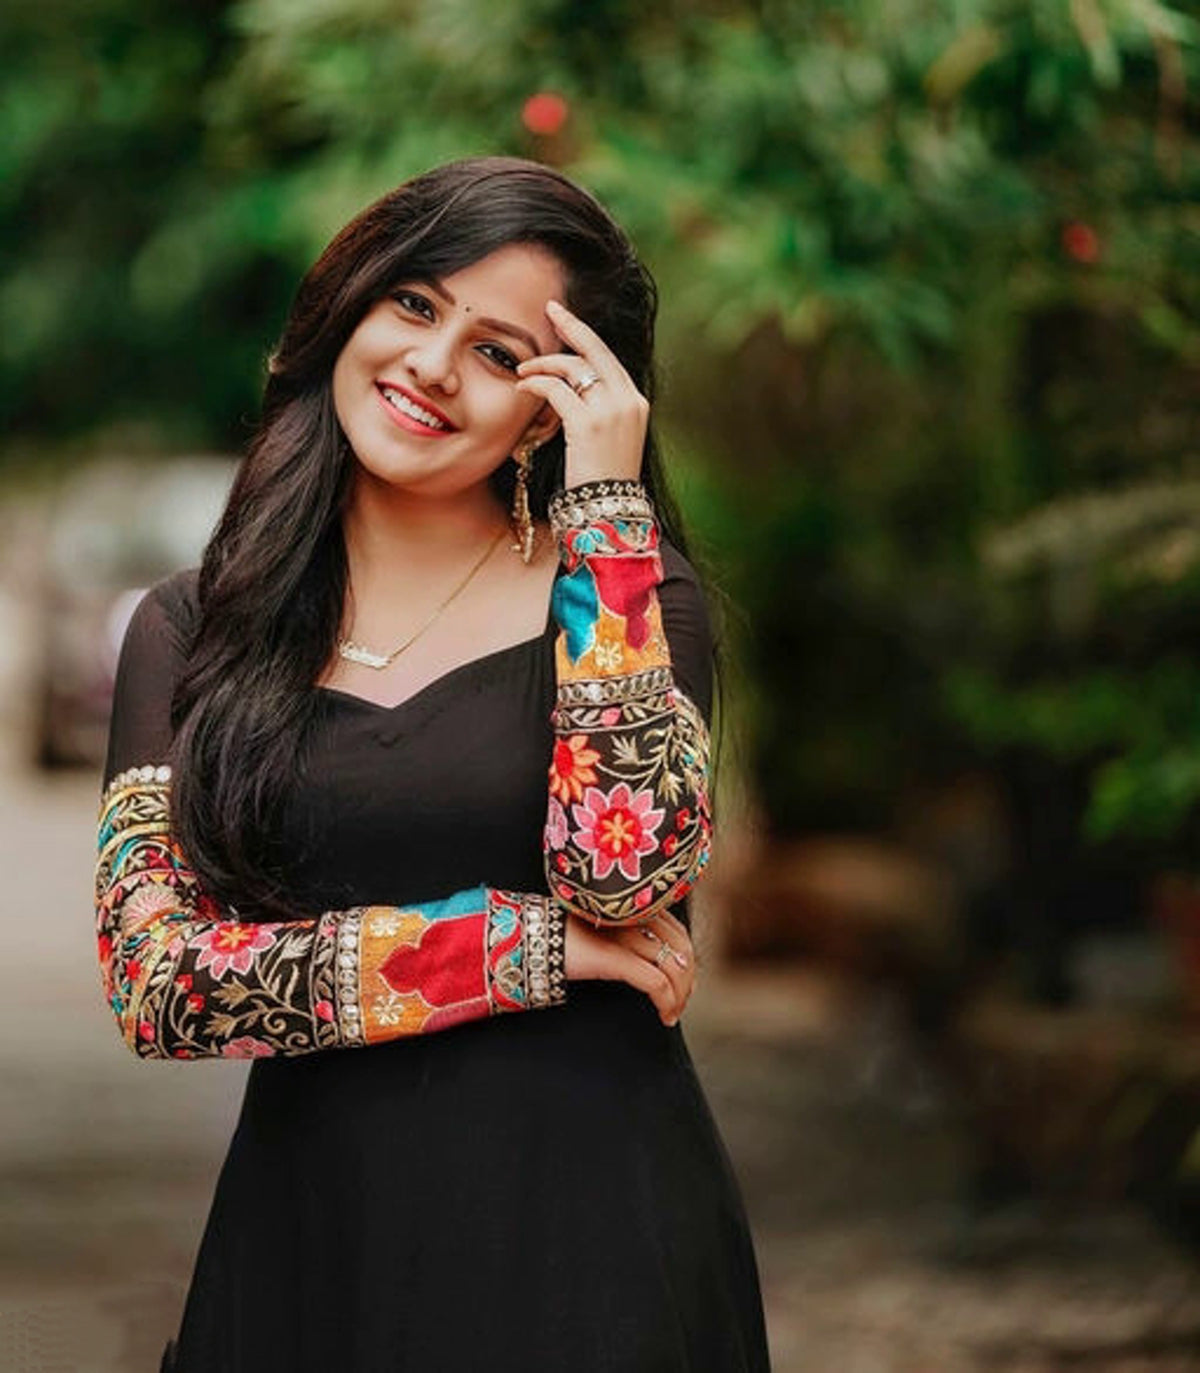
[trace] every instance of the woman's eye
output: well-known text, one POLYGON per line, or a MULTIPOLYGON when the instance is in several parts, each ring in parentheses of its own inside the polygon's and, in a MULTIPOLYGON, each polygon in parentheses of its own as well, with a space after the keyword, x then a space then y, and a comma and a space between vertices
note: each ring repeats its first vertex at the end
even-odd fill
MULTIPOLYGON (((427 318, 433 318, 433 310, 427 298, 416 291, 401 290, 392 293, 392 299, 404 309, 420 314, 427 318)), ((496 344, 484 344, 481 349, 489 359, 509 371, 515 371, 519 360, 505 349, 496 344)))
POLYGON ((515 371, 519 361, 506 350, 494 344, 487 344, 481 346, 481 351, 492 350, 487 354, 495 361, 507 370, 515 371))
POLYGON ((407 291, 400 291, 393 294, 393 299, 405 308, 411 308, 420 313, 429 313, 429 304, 425 297, 415 292, 407 291))

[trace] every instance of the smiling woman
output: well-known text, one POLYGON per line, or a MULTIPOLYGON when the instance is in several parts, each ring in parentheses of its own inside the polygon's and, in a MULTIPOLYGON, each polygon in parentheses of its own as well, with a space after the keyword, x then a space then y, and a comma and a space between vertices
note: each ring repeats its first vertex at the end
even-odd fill
POLYGON ((557 340, 546 313, 546 301, 566 293, 562 267, 550 252, 530 244, 508 244, 423 289, 406 282, 370 308, 342 350, 333 372, 333 398, 339 422, 360 462, 373 475, 427 495, 447 495, 482 481, 505 461, 522 439, 537 446, 559 425, 554 407, 516 388, 520 362, 554 352, 557 340), (436 443, 436 449, 399 438, 396 429, 436 443))
POLYGON ((519 159, 481 158, 442 166, 403 185, 347 225, 305 277, 271 364, 261 423, 200 566, 159 582, 137 607, 121 650, 101 805, 96 883, 97 942, 110 1005, 126 1044, 142 1058, 256 1060, 207 1223, 180 1329, 162 1364, 181 1373, 545 1370, 722 1373, 768 1368, 754 1256, 735 1180, 678 1025, 695 979, 686 897, 709 857, 712 643, 702 593, 662 483, 652 426, 654 286, 623 234, 593 197, 556 172, 519 159))

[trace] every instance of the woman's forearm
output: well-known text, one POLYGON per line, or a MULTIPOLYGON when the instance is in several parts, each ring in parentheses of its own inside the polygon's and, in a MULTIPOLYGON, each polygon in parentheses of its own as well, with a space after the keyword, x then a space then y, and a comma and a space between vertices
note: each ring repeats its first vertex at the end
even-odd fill
POLYGON ((147 765, 114 776, 101 799, 95 901, 99 957, 109 1002, 127 1045, 139 1056, 174 1059, 298 1055, 330 1048, 363 1047, 408 1035, 428 1033, 489 1015, 548 1007, 565 1000, 565 913, 558 903, 542 895, 476 887, 443 899, 402 906, 371 905, 325 912, 316 918, 266 923, 245 922, 207 896, 169 833, 170 767, 147 765))
POLYGON ((710 737, 700 711, 675 680, 657 589, 664 578, 654 509, 640 482, 592 482, 556 493, 549 514, 563 566, 554 590, 553 609, 557 621, 555 738, 544 845, 549 888, 573 912, 595 923, 623 923, 647 918, 678 901, 695 882, 710 853, 711 827, 708 787, 710 737))

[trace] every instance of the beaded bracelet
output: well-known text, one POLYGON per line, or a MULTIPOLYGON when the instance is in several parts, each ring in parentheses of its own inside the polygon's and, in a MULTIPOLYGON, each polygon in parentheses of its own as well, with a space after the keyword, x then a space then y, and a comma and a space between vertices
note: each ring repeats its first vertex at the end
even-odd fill
POLYGON ((548 504, 548 516, 553 534, 558 539, 569 529, 585 526, 598 520, 615 518, 647 520, 655 517, 654 507, 643 484, 635 480, 605 480, 588 482, 554 492, 548 504))

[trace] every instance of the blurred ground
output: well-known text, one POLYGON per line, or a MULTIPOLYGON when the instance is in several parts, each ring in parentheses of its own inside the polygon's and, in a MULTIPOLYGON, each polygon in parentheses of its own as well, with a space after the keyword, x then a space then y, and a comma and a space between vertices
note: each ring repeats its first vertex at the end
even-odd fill
MULTIPOLYGON (((1029 1206, 968 1224, 962 1204, 966 1150, 955 1115, 891 1001, 796 969, 721 974, 713 953, 687 1019, 688 1037, 746 1193, 758 1243, 776 1373, 1042 1373, 1073 1368, 1118 1373, 1200 1369, 1200 1286, 1192 1264, 1135 1212, 1058 1213, 1029 1206)), ((2 1121, 0 1143, 0 1368, 18 1373, 153 1373, 163 1341, 176 1321, 211 1190, 236 1109, 242 1064, 139 1064, 120 1047, 100 1000, 90 938, 91 845, 98 784, 91 774, 42 777, 26 773, 14 754, 2 776, 5 961, 0 965, 2 1121)))

